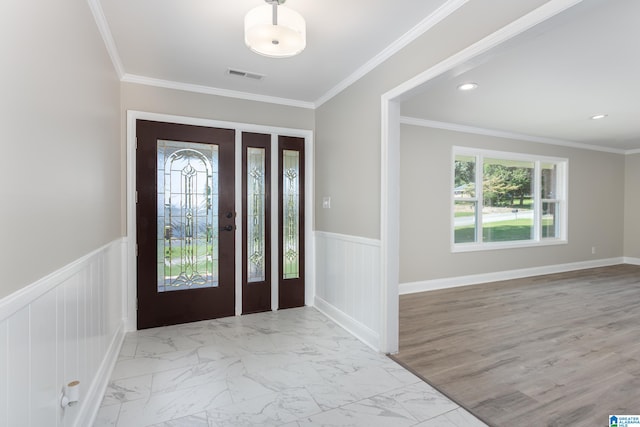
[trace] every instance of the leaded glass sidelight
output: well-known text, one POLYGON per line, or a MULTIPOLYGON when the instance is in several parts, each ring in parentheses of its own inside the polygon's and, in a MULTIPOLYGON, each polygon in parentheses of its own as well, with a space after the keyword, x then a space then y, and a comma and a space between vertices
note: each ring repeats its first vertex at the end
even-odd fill
POLYGON ((299 245, 299 225, 300 221, 299 216, 300 192, 300 152, 291 150, 283 150, 283 237, 283 278, 288 279, 299 278, 299 254, 300 250, 299 245))
POLYGON ((265 280, 265 207, 266 203, 265 186, 265 148, 259 148, 247 147, 247 225, 247 274, 248 282, 260 282, 265 280))
POLYGON ((219 151, 217 145, 158 140, 157 153, 157 166, 158 234, 157 238, 158 292, 192 289, 218 286, 218 159, 219 151))

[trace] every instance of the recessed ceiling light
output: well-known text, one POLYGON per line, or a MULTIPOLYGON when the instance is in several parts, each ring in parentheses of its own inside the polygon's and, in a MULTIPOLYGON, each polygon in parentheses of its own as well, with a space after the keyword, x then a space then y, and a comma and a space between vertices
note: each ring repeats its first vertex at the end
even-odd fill
POLYGON ((605 114, 598 114, 590 117, 591 120, 598 120, 606 118, 609 115, 605 114))
POLYGON ((463 91, 468 91, 476 89, 478 86, 478 84, 477 83, 469 82, 468 83, 464 83, 457 86, 457 89, 463 91))

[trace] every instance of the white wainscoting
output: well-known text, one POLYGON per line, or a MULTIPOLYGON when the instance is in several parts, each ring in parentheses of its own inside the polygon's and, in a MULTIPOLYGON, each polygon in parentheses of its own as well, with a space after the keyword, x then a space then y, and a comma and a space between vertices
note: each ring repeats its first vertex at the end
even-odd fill
POLYGON ((380 304, 381 288, 380 271, 380 240, 316 231, 315 235, 316 239, 316 283, 314 305, 319 310, 374 349, 380 350, 381 309, 380 304))
POLYGON ((0 426, 22 427, 61 426, 91 427, 102 398, 113 366, 117 358, 124 335, 122 301, 126 246, 123 238, 117 240, 91 253, 0 301, 0 426), (60 395, 63 385, 75 380, 80 380, 80 403, 63 410, 60 406, 60 395))
POLYGON ((504 271, 455 277, 403 283, 399 284, 399 294, 403 295, 420 292, 442 289, 464 286, 475 285, 498 281, 515 279, 535 276, 573 271, 585 269, 615 265, 623 263, 632 263, 623 258, 610 258, 597 260, 571 263, 504 271))

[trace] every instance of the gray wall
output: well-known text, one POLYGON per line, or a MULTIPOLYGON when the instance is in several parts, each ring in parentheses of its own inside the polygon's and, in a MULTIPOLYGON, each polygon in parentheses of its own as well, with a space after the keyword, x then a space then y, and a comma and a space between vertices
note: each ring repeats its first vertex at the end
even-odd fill
POLYGON ((414 76, 465 48, 546 2, 542 0, 522 0, 511 2, 500 0, 471 1, 341 93, 324 104, 316 110, 316 229, 323 231, 373 238, 380 238, 381 148, 381 95, 414 76), (332 197, 332 209, 321 209, 322 196, 332 197))
POLYGON ((126 110, 134 110, 183 116, 255 124, 269 126, 276 126, 300 129, 314 129, 314 111, 309 109, 210 95, 178 90, 161 88, 137 84, 123 83, 121 97, 122 103, 123 119, 126 124, 126 110))
POLYGON ((627 155, 625 159, 625 230, 624 253, 626 257, 640 258, 640 223, 637 218, 640 218, 640 154, 634 154, 632 155, 627 155))
POLYGON ((25 2, 10 0, 1 6, 0 49, 2 53, 0 112, 2 135, 2 153, 0 162, 2 243, 0 251, 0 298, 19 289, 112 241, 120 236, 120 151, 119 82, 86 1, 70 1, 56 2, 40 0, 25 2))
POLYGON ((401 129, 401 198, 400 279, 401 283, 550 265, 610 258, 623 256, 625 165, 625 155, 585 150, 413 126, 403 125, 401 129), (454 145, 504 151, 569 158, 569 189, 568 244, 564 245, 459 253, 450 253, 450 209, 451 150, 454 145), (592 246, 596 247, 597 254, 590 253, 592 246))

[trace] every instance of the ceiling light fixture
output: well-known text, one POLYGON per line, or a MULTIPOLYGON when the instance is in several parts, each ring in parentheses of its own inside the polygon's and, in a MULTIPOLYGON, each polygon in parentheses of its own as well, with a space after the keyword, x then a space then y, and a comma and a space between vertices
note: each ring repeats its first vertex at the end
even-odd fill
POLYGON ((590 117, 591 120, 598 120, 603 119, 609 116, 606 114, 598 114, 590 117))
POLYGON ((478 86, 478 84, 477 83, 469 82, 468 83, 464 83, 457 86, 457 89, 461 91, 468 91, 476 89, 478 86))
POLYGON ((306 24, 304 18, 298 13, 282 5, 287 0, 264 0, 268 4, 251 9, 245 17, 245 44, 253 51, 261 55, 277 58, 284 58, 293 56, 302 52, 306 46, 306 24))

